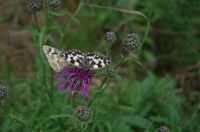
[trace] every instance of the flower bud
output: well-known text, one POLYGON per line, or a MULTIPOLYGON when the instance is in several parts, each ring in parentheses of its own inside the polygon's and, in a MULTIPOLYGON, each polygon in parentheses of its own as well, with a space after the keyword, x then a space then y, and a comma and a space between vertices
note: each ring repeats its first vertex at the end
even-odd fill
POLYGON ((48 0, 48 2, 49 6, 53 8, 57 8, 61 6, 61 0, 48 0))
POLYGON ((6 86, 0 85, 0 100, 4 100, 7 96, 7 89, 4 87, 6 86))
POLYGON ((76 109, 76 115, 77 119, 81 122, 90 122, 93 114, 91 110, 89 110, 91 109, 83 105, 79 105, 76 109))
POLYGON ((43 0, 27 0, 27 6, 30 11, 35 12, 40 11, 42 9, 43 5, 43 0))
POLYGON ((117 37, 116 39, 116 34, 115 33, 111 31, 112 32, 107 32, 105 36, 105 39, 108 44, 112 44, 116 41, 117 37))
POLYGON ((132 34, 127 34, 123 42, 124 49, 128 51, 134 51, 138 49, 140 45, 140 39, 138 35, 134 33, 130 33, 132 34))
POLYGON ((116 77, 117 75, 117 71, 113 69, 109 69, 107 72, 107 76, 112 79, 116 77))
POLYGON ((169 132, 171 131, 167 128, 169 127, 163 126, 161 126, 158 128, 158 132, 169 132))

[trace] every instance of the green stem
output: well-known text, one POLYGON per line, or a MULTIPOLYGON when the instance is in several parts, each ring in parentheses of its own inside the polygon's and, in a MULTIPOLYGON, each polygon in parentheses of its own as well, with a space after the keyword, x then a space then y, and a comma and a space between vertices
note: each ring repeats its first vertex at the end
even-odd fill
POLYGON ((5 113, 6 111, 6 110, 2 103, 0 101, 0 106, 5 113))
POLYGON ((97 5, 85 3, 82 3, 83 5, 96 8, 103 9, 111 10, 120 12, 125 13, 133 14, 143 17, 144 19, 148 21, 148 17, 144 14, 141 12, 133 10, 129 10, 120 8, 108 7, 97 5))
POLYGON ((39 59, 43 61, 42 70, 43 68, 43 74, 42 81, 45 86, 45 88, 47 88, 46 77, 46 66, 45 66, 43 57, 42 52, 43 37, 44 36, 45 28, 43 28, 42 32, 39 26, 37 16, 35 12, 34 15, 35 25, 38 32, 36 35, 37 35, 36 38, 35 44, 36 44, 37 51, 39 51, 40 55, 38 55, 39 59))
POLYGON ((38 32, 40 31, 39 23, 38 22, 37 15, 38 14, 34 13, 34 18, 35 26, 38 32))
POLYGON ((45 25, 50 25, 51 23, 51 16, 48 12, 49 8, 48 3, 49 2, 45 1, 44 7, 45 21, 45 25))
POLYGON ((106 76, 99 87, 99 89, 101 89, 108 79, 106 76))
POLYGON ((115 66, 114 69, 116 69, 127 60, 128 56, 129 55, 124 55, 120 60, 115 66))
POLYGON ((111 59, 111 54, 110 56, 111 48, 111 44, 107 43, 106 46, 106 54, 109 59, 111 59))
MULTIPOLYGON (((41 30, 39 26, 38 21, 37 15, 38 14, 34 13, 34 20, 35 26, 34 27, 36 28, 37 32, 35 42, 36 50, 40 52, 40 55, 38 55, 38 58, 42 60, 41 49, 41 44, 40 46, 41 41, 40 43, 41 39, 39 34, 41 30)), ((42 81, 45 86, 46 87, 47 87, 46 80, 46 70, 44 69, 46 69, 44 64, 42 65, 43 67, 42 66, 43 72, 43 74, 42 81)))
POLYGON ((50 97, 53 102, 53 98, 54 86, 54 80, 53 75, 54 77, 53 70, 51 68, 50 72, 51 76, 50 77, 50 85, 51 93, 51 97, 50 97))
POLYGON ((105 85, 100 92, 101 92, 101 93, 105 91, 105 90, 108 86, 110 82, 110 78, 105 85))
MULTIPOLYGON (((98 88, 98 89, 102 90, 102 88, 107 81, 108 79, 108 77, 105 77, 101 84, 98 88)), ((97 97, 100 92, 96 92, 93 99, 89 102, 88 107, 92 104, 97 97)))
POLYGON ((75 95, 69 95, 71 96, 70 101, 71 101, 70 104, 72 108, 74 107, 75 103, 75 95))

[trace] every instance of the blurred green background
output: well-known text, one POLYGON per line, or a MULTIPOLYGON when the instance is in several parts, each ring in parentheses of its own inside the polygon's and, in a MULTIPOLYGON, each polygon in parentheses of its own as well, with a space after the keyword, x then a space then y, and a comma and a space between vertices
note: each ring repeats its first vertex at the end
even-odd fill
MULTIPOLYGON (((151 23, 150 32, 143 45, 137 58, 141 64, 135 63, 135 61, 128 62, 121 67, 119 71, 119 75, 108 88, 105 96, 99 104, 99 117, 94 119, 93 127, 89 131, 137 132, 148 131, 156 131, 158 127, 162 125, 166 126, 173 132, 196 132, 200 131, 200 117, 199 113, 200 107, 200 30, 200 1, 196 0, 105 0, 85 0, 84 2, 98 5, 139 11, 145 14, 149 19, 151 23)), ((42 103, 41 99, 32 95, 32 88, 37 86, 34 82, 37 70, 35 60, 37 53, 33 45, 34 38, 30 29, 34 22, 32 14, 27 10, 25 2, 20 0, 15 1, 11 0, 4 1, 0 0, 0 83, 6 86, 9 92, 7 101, 2 102, 9 111, 20 113, 27 120, 38 127, 43 126, 45 121, 45 111, 41 110, 39 115, 32 110, 35 105, 33 103, 42 103), (41 116, 41 121, 39 125, 34 117, 41 116)), ((136 15, 117 12, 110 10, 99 9, 90 7, 83 7, 72 21, 69 28, 67 24, 79 5, 79 1, 71 0, 64 0, 61 7, 54 11, 67 14, 54 17, 54 24, 59 28, 52 29, 49 40, 53 46, 59 49, 66 49, 77 48, 85 51, 97 51, 105 54, 105 49, 104 34, 108 31, 115 31, 118 39, 116 43, 112 48, 113 62, 117 61, 124 52, 121 41, 126 34, 131 32, 138 33, 143 39, 146 28, 146 21, 141 17, 136 15)), ((30 131, 30 128, 24 128, 22 124, 17 123, 9 115, 5 115, 0 109, 0 130, 5 131, 30 131)), ((43 12, 38 13, 40 27, 45 26, 43 12)), ((60 131, 60 129, 50 129, 51 123, 46 125, 44 131, 60 131)))

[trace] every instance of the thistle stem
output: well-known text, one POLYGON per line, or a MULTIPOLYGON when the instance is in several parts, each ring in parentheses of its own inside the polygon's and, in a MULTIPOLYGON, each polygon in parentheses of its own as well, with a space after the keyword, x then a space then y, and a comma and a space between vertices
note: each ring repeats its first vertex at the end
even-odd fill
POLYGON ((38 22, 37 15, 38 14, 34 13, 34 18, 35 26, 38 32, 40 31, 39 23, 38 22))
POLYGON ((118 64, 115 65, 114 69, 116 69, 127 60, 128 56, 129 55, 124 55, 120 60, 118 63, 118 64))
POLYGON ((54 88, 54 81, 53 74, 54 76, 53 71, 51 68, 50 72, 50 76, 51 74, 50 79, 50 87, 51 91, 50 96, 51 101, 53 101, 53 98, 54 94, 53 96, 54 88))
MULTIPOLYGON (((88 107, 91 105, 98 96, 98 94, 101 92, 97 91, 99 92, 96 92, 93 99, 89 102, 88 107)), ((98 88, 98 89, 102 89, 102 88, 107 81, 108 79, 108 77, 105 77, 101 84, 98 88)))
POLYGON ((6 111, 6 110, 2 103, 0 101, 0 106, 5 113, 6 111))
POLYGON ((108 44, 107 42, 106 50, 106 54, 109 59, 112 60, 112 56, 110 55, 111 49, 111 44, 108 44))
MULTIPOLYGON (((34 19, 35 27, 38 33, 36 35, 36 39, 35 43, 36 45, 36 49, 37 47, 40 52, 40 56, 38 57, 42 60, 43 60, 42 56, 43 58, 42 53, 42 46, 41 48, 42 44, 41 45, 42 41, 42 37, 41 39, 42 34, 40 37, 39 32, 41 31, 41 33, 43 33, 43 30, 42 32, 40 28, 39 25, 37 15, 38 14, 34 13, 34 19)), ((42 67, 43 69, 43 80, 42 78, 43 83, 45 86, 46 87, 47 87, 46 78, 46 68, 44 62, 42 66, 44 67, 42 67)))

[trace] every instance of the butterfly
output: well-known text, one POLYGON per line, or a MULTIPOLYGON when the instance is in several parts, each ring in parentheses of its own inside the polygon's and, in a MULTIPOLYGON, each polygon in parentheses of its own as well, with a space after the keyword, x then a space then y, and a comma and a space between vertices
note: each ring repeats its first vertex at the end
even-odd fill
POLYGON ((45 45, 43 46, 43 50, 47 58, 49 64, 52 68, 54 70, 57 72, 59 72, 65 67, 69 65, 66 60, 61 57, 61 55, 62 51, 59 50, 49 46, 45 45))
POLYGON ((81 50, 74 49, 67 51, 61 51, 52 47, 44 45, 43 48, 44 51, 50 65, 54 70, 58 72, 62 70, 63 68, 71 65, 74 66, 81 68, 87 68, 85 69, 95 70, 103 68, 107 66, 111 63, 111 61, 105 57, 101 56, 96 53, 86 53, 86 54, 80 51, 81 50))

